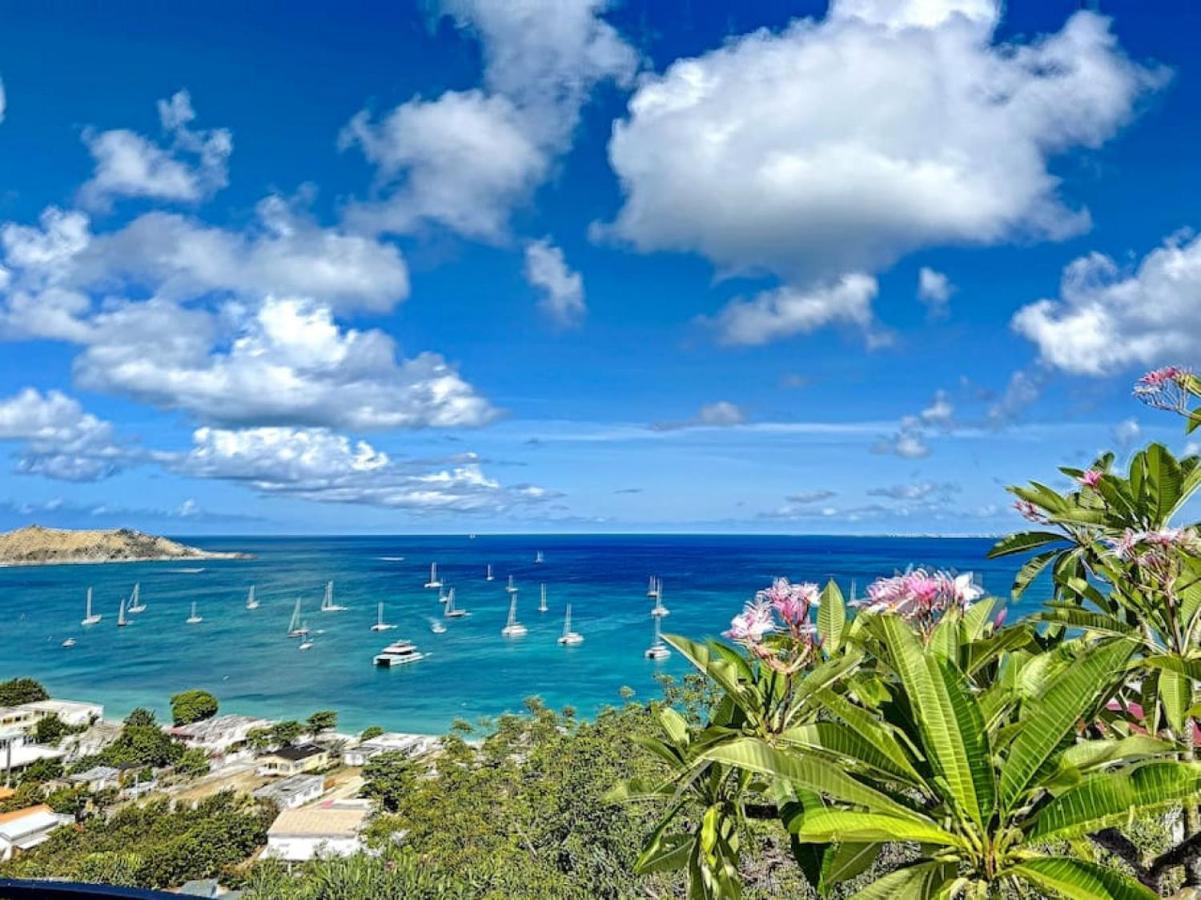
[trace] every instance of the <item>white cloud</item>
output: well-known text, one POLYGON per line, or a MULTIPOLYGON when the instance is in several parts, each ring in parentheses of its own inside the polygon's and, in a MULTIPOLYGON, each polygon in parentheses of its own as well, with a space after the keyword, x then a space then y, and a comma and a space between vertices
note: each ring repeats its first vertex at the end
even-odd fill
POLYGON ((651 426, 654 431, 667 431, 698 427, 730 427, 744 424, 746 420, 745 412, 737 405, 728 401, 718 401, 702 406, 693 418, 681 421, 671 421, 657 422, 651 426))
POLYGON ((1141 433, 1141 427, 1136 419, 1132 418, 1128 418, 1120 422, 1114 426, 1112 434, 1120 449, 1126 449, 1130 446, 1137 440, 1141 433))
POLYGON ((987 415, 989 422, 995 427, 1000 427, 1015 420, 1040 397, 1046 378, 1046 373, 1036 370, 1030 371, 1018 370, 1011 375, 1004 392, 999 399, 989 407, 987 415))
POLYGON ((170 145, 162 147, 136 132, 124 129, 102 131, 84 130, 84 141, 95 161, 94 176, 79 189, 79 202, 86 207, 103 210, 109 208, 113 199, 122 196, 191 203, 205 199, 228 183, 228 160, 233 150, 232 137, 228 129, 194 130, 189 127, 195 116, 188 91, 179 91, 171 99, 158 101, 160 122, 170 145))
POLYGON ((948 392, 939 388, 930 404, 920 412, 919 416, 922 422, 926 424, 944 428, 950 427, 953 422, 954 408, 948 392))
POLYGON ((871 489, 866 492, 870 496, 877 496, 902 501, 944 500, 959 490, 959 486, 952 483, 937 483, 929 481, 920 481, 911 483, 871 489))
POLYGON ((805 289, 785 285, 759 294, 749 299, 731 301, 709 322, 716 328, 720 342, 732 345, 759 345, 783 338, 811 332, 830 323, 841 323, 869 329, 872 322, 872 303, 878 291, 877 279, 861 274, 847 275, 828 285, 805 289))
POLYGON ((786 500, 790 503, 801 505, 821 502, 830 499, 836 496, 836 492, 831 490, 813 490, 809 491, 800 492, 787 496, 786 500))
POLYGON ((1077 259, 1065 268, 1057 300, 1044 299, 1020 309, 1012 320, 1014 328, 1037 345, 1043 363, 1074 374, 1100 376, 1135 366, 1147 366, 1167 361, 1195 358, 1201 351, 1201 305, 1196 301, 1201 292, 1201 238, 1182 234, 1175 235, 1144 257, 1133 271, 1123 272, 1111 258, 1097 253, 1077 259))
POLYGON ((562 250, 551 242, 548 237, 541 240, 527 243, 525 251, 525 277, 531 285, 541 290, 540 308, 560 327, 572 327, 578 325, 586 313, 583 281, 580 274, 570 269, 567 264, 562 250))
POLYGON ((545 180, 556 157, 568 148, 581 108, 596 83, 607 79, 628 80, 636 65, 636 55, 600 16, 606 4, 597 0, 453 0, 443 5, 462 27, 475 31, 482 40, 485 60, 484 90, 448 91, 435 100, 411 99, 375 122, 365 110, 356 115, 342 133, 342 147, 357 145, 377 168, 377 199, 353 204, 347 211, 348 220, 372 230, 409 233, 429 221, 475 239, 498 241, 505 235, 511 210, 528 200, 535 188, 545 180))
POLYGON ((928 308, 929 316, 933 319, 945 318, 948 313, 948 305, 955 288, 946 274, 937 271, 928 267, 922 267, 919 272, 917 296, 928 308))
POLYGON ((940 389, 935 394, 930 403, 917 414, 903 416, 895 433, 881 438, 870 447, 871 452, 879 454, 892 454, 905 458, 916 459, 929 455, 930 449, 926 439, 931 429, 950 430, 954 424, 954 407, 947 392, 940 389))
POLYGON ((26 388, 16 395, 0 400, 0 440, 20 442, 17 471, 68 481, 93 481, 110 476, 132 460, 136 454, 131 448, 117 444, 112 424, 85 412, 79 402, 55 389, 44 393, 32 388, 26 388))
POLYGON ((1047 164, 1052 156, 1075 147, 1098 147, 1131 117, 1138 96, 1162 82, 1163 75, 1132 64, 1120 51, 1104 17, 1078 12, 1057 33, 1014 44, 993 44, 998 4, 978 0, 836 0, 825 20, 798 20, 778 34, 762 28, 695 58, 677 60, 663 74, 645 79, 629 103, 629 118, 616 124, 608 152, 625 194, 624 205, 607 231, 643 251, 672 250, 702 253, 723 271, 772 273, 800 290, 852 273, 874 274, 913 249, 947 244, 991 244, 1019 237, 1062 238, 1088 228, 1088 213, 1065 204, 1047 164))
POLYGON ((930 450, 923 433, 915 429, 902 427, 898 432, 888 438, 882 438, 870 448, 873 453, 884 454, 891 454, 910 459, 921 458, 929 455, 930 450))

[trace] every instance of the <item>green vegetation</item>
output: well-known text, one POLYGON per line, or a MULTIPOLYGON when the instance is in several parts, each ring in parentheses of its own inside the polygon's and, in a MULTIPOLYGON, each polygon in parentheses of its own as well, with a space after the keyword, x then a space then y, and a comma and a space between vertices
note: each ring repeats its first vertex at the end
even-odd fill
POLYGON ((185 725, 211 718, 217 714, 219 706, 216 697, 206 691, 198 689, 193 689, 171 696, 170 701, 174 725, 185 725))
POLYGON ((326 710, 313 713, 307 720, 306 725, 307 729, 312 733, 317 733, 322 731, 331 730, 336 727, 338 715, 336 711, 326 710))
POLYGON ((87 730, 87 726, 71 726, 63 722, 57 714, 51 714, 38 720, 33 731, 33 738, 37 743, 46 745, 55 746, 66 736, 79 733, 87 730))
POLYGON ((294 743, 305 731, 305 726, 298 721, 288 720, 276 724, 270 730, 269 735, 271 743, 286 745, 294 743))
POLYGON ((0 682, 0 706, 14 706, 30 702, 42 701, 49 699, 49 694, 41 684, 32 678, 22 677, 0 682))
POLYGON ((361 742, 366 742, 385 733, 383 728, 376 725, 368 727, 362 731, 359 737, 361 742))

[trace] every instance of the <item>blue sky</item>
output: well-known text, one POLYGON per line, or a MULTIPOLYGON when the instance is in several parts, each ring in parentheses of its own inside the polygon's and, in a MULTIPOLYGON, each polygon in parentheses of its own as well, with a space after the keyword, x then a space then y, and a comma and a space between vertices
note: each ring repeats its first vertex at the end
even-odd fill
POLYGON ((1201 339, 1201 217, 1199 12, 1168 2, 1039 3, 942 0, 653 4, 591 0, 452 0, 428 4, 81 4, 10 7, 0 40, 0 525, 131 526, 170 532, 695 531, 996 533, 1017 525, 1002 486, 1156 438, 1185 450, 1179 423, 1136 405, 1129 386, 1147 366, 1195 362, 1201 339))

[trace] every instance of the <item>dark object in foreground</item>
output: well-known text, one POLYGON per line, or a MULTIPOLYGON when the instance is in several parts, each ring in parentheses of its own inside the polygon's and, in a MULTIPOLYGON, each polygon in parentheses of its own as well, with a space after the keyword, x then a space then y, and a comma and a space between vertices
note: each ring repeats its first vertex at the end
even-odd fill
POLYGON ((177 895, 151 890, 103 885, 34 880, 0 879, 0 900, 100 900, 100 898, 124 898, 124 900, 161 900, 161 898, 176 898, 177 895))

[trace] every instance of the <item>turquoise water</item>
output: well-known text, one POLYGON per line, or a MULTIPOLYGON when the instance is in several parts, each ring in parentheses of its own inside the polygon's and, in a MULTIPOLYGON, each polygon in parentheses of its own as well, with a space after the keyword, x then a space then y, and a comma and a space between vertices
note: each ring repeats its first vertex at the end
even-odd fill
POLYGON ((522 698, 536 694, 553 706, 573 705, 584 715, 620 701, 619 688, 629 685, 642 699, 659 695, 655 672, 679 675, 688 669, 677 653, 659 664, 642 657, 652 637, 646 586, 651 573, 664 578, 665 630, 697 637, 717 635, 755 590, 777 576, 820 582, 833 575, 846 589, 915 563, 975 572, 989 591, 1006 596, 1018 563, 986 560, 990 539, 715 536, 399 536, 393 537, 188 539, 205 549, 253 552, 251 560, 0 568, 0 677, 27 675, 41 679, 56 696, 104 702, 108 717, 121 716, 140 704, 165 712, 170 693, 198 686, 216 693, 224 710, 298 719, 325 707, 339 710, 342 728, 357 730, 375 723, 393 730, 440 733, 458 716, 470 720, 520 709, 522 698), (470 617, 448 621, 446 634, 432 634, 428 620, 441 614, 435 591, 423 590, 432 560, 470 617), (428 659, 393 671, 373 668, 372 656, 392 639, 413 639, 428 659), (501 638, 509 603, 504 580, 512 572, 519 588, 519 618, 530 630, 524 639, 501 638), (298 595, 315 638, 313 648, 301 653, 285 631, 298 595), (115 627, 119 603, 138 580, 147 609, 123 629, 115 627), (573 604, 574 628, 586 637, 582 645, 565 649, 557 644, 565 602, 573 604), (102 623, 81 628, 85 590, 91 584, 102 623), (331 578, 344 613, 318 612, 325 582, 331 578), (394 631, 370 632, 380 599, 394 631), (548 584, 550 613, 537 613, 540 582, 548 584), (256 584, 260 609, 244 609, 246 591, 256 584), (193 599, 204 622, 185 625, 193 599), (496 581, 484 581, 486 563, 493 563, 496 581), (78 640, 71 650, 60 646, 67 636, 78 640), (543 565, 533 564, 538 549, 546 554, 543 565))

